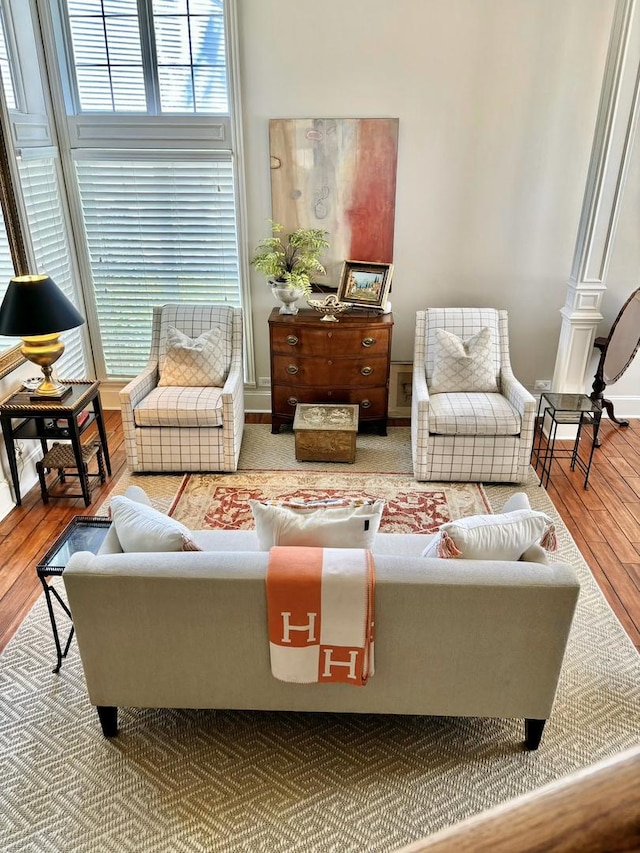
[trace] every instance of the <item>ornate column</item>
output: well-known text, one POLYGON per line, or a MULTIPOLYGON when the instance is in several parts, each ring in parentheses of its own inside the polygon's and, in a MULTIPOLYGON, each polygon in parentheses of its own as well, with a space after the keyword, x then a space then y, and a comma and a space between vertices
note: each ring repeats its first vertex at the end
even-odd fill
POLYGON ((640 17, 637 0, 617 0, 615 9, 589 168, 571 274, 568 285, 565 306, 561 309, 562 323, 552 386, 554 391, 562 393, 589 392, 592 378, 588 370, 592 355, 596 329, 602 318, 600 308, 606 287, 605 281, 638 118, 640 67, 640 17))

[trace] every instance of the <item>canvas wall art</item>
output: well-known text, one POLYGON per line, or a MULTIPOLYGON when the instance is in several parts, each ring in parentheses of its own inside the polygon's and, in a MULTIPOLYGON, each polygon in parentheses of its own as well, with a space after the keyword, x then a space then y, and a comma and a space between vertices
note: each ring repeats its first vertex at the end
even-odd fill
POLYGON ((336 289, 339 283, 343 261, 347 259, 391 264, 393 257, 398 131, 398 118, 355 119, 324 118, 320 119, 271 119, 270 124, 270 147, 272 219, 283 224, 286 234, 300 227, 325 229, 329 234, 330 249, 322 256, 328 275, 317 282, 336 289))

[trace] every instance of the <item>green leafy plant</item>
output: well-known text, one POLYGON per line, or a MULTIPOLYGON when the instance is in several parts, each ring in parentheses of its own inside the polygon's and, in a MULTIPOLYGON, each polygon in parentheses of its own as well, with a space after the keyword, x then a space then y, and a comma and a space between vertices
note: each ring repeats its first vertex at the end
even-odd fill
POLYGON ((255 254, 251 261, 252 265, 270 281, 286 284, 293 289, 301 289, 307 297, 312 293, 311 278, 312 273, 325 274, 325 269, 319 259, 323 250, 330 246, 326 238, 328 232, 321 229, 308 229, 300 228, 288 235, 284 242, 279 234, 284 230, 282 225, 269 219, 273 236, 264 238, 258 243, 255 254))

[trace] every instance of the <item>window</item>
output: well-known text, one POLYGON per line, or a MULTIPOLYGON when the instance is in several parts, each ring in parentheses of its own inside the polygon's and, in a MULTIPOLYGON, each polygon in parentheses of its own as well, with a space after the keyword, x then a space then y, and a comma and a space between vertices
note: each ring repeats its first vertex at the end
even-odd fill
MULTIPOLYGON (((19 164, 20 178, 27 215, 28 227, 38 271, 45 271, 73 303, 77 305, 70 263, 70 250, 65 228, 59 188, 56 155, 32 148, 27 158, 21 158, 19 164)), ((83 352, 81 329, 73 329, 62 333, 61 338, 65 344, 65 350, 55 366, 56 374, 66 378, 78 378, 87 376, 83 352)))
POLYGON ((106 371, 111 376, 136 375, 146 364, 150 348, 152 305, 172 302, 207 303, 215 301, 239 305, 233 174, 231 160, 189 157, 166 159, 131 159, 127 156, 107 159, 88 156, 77 161, 76 168, 82 202, 106 371))
POLYGON ((154 114, 228 114, 224 28, 223 0, 155 0, 142 4, 146 13, 139 18, 137 0, 67 0, 69 30, 73 52, 77 100, 76 112, 147 112, 154 114))
POLYGON ((241 304, 236 205, 237 179, 235 154, 231 146, 231 122, 225 34, 225 0, 59 0, 63 16, 56 31, 67 43, 57 48, 66 100, 70 147, 66 177, 76 201, 71 208, 81 212, 82 222, 77 223, 79 263, 90 286, 85 298, 91 305, 90 318, 94 353, 99 378, 123 379, 136 375, 145 365, 150 351, 152 306, 177 301, 241 304))
POLYGON ((13 64, 10 58, 8 32, 4 15, 4 11, 0 6, 0 71, 7 107, 10 109, 17 109, 17 103, 14 80, 13 79, 13 64))

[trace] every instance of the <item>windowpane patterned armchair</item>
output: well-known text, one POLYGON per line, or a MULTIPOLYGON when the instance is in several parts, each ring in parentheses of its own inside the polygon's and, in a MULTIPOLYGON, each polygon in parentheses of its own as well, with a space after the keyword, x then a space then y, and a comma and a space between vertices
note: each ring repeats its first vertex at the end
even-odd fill
POLYGON ((486 308, 433 308, 417 312, 414 357, 411 427, 413 469, 416 480, 449 481, 524 482, 527 476, 533 439, 536 406, 534 398, 514 376, 510 365, 507 311, 486 308), (488 328, 491 334, 484 333, 491 375, 495 377, 495 388, 493 392, 458 390, 447 391, 442 385, 442 362, 436 363, 442 356, 442 335, 436 329, 443 329, 466 342, 488 328), (438 394, 433 389, 434 367, 440 372, 438 394))
POLYGON ((242 336, 242 309, 223 305, 169 305, 154 307, 150 358, 145 370, 120 391, 120 397, 127 462, 130 470, 140 472, 183 471, 236 471, 244 427, 244 390, 242 336), (167 356, 167 335, 171 327, 194 339, 216 327, 220 329, 220 346, 229 369, 222 388, 213 384, 200 386, 158 385, 167 356))

